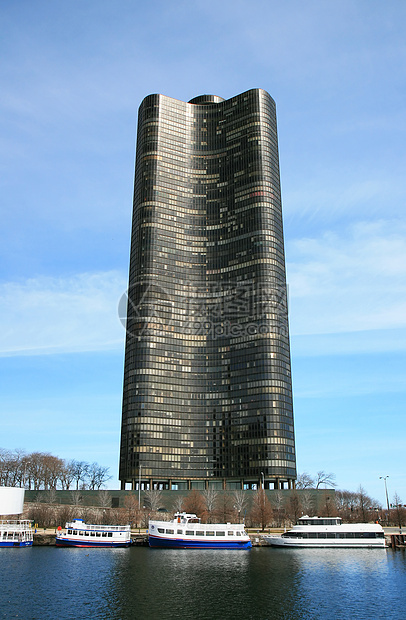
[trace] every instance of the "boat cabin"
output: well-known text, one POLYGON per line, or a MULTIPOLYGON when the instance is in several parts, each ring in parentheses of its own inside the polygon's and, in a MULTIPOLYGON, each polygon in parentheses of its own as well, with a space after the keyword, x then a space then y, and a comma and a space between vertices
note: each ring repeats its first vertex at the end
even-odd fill
POLYGON ((178 523, 179 524, 196 523, 200 523, 201 520, 195 514, 183 512, 178 512, 174 514, 174 521, 178 523))
POLYGON ((310 517, 306 515, 298 519, 296 525, 307 525, 316 526, 320 525, 327 526, 334 526, 341 525, 342 518, 338 517, 310 517))

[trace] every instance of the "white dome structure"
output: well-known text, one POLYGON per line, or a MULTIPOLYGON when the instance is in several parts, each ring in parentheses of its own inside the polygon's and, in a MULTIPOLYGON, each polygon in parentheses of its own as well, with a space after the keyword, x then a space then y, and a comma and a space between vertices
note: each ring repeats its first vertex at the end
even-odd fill
POLYGON ((23 513, 24 497, 25 492, 24 488, 12 487, 0 487, 0 515, 15 515, 23 513))

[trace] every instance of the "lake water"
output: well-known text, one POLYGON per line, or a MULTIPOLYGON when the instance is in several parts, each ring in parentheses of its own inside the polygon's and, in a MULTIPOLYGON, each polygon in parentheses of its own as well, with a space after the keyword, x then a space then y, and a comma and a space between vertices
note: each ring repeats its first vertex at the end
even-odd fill
POLYGON ((112 549, 77 549, 46 547, 35 547, 27 549, 0 549, 1 576, 0 589, 0 617, 5 619, 40 620, 94 619, 113 620, 175 619, 190 620, 250 619, 257 620, 374 620, 380 618, 398 620, 406 618, 406 558, 404 550, 307 550, 254 548, 250 551, 204 550, 169 550, 142 548, 112 549))

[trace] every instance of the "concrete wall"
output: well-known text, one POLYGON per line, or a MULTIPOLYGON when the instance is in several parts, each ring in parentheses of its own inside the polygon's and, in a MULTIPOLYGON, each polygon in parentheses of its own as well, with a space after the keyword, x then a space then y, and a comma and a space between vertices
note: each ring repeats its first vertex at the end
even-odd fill
MULTIPOLYGON (((334 503, 335 489, 314 489, 296 490, 285 489, 281 490, 266 490, 266 496, 274 507, 278 496, 283 507, 295 493, 301 503, 310 505, 312 509, 307 512, 316 512, 327 509, 330 515, 335 513, 334 503)), ((77 503, 77 493, 81 499, 79 505, 100 507, 100 491, 90 491, 86 490, 80 491, 27 491, 25 493, 25 501, 71 505, 77 503)), ((124 507, 125 497, 132 496, 138 501, 138 491, 108 490, 112 503, 113 508, 124 507)), ((161 491, 162 496, 161 507, 171 512, 176 497, 186 497, 191 491, 184 490, 180 491, 161 491)), ((248 490, 244 492, 250 500, 257 491, 248 490)), ((220 497, 224 492, 232 497, 233 491, 218 491, 220 497)), ((141 491, 140 498, 142 507, 145 493, 141 491)))

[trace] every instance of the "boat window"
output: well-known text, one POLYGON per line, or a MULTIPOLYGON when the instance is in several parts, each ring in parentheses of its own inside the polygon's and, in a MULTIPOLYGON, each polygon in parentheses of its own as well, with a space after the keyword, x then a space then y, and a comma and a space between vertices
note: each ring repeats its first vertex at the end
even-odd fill
POLYGON ((112 533, 110 531, 108 534, 108 537, 112 537, 112 533))
POLYGON ((72 530, 68 530, 68 534, 72 535, 70 534, 72 534, 72 530))
POLYGON ((96 537, 100 537, 102 535, 98 532, 96 532, 96 537))
POLYGON ((327 534, 325 532, 321 532, 319 533, 318 534, 318 538, 322 539, 327 538, 327 534))
POLYGON ((384 538, 384 532, 378 532, 376 535, 377 538, 384 538))
POLYGON ((186 530, 186 535, 188 535, 193 536, 194 534, 194 530, 186 530))
POLYGON ((228 536, 233 536, 234 534, 234 532, 233 531, 229 531, 227 532, 228 536))
POLYGON ((204 536, 204 531, 196 531, 196 535, 199 536, 204 536))
POLYGON ((166 529, 166 534, 174 534, 174 530, 172 529, 166 529))
POLYGON ((102 532, 102 537, 107 537, 107 533, 106 532, 102 532))
POLYGON ((162 528, 158 528, 158 532, 161 533, 165 533, 165 530, 162 528))
POLYGON ((75 530, 73 530, 72 534, 75 535, 77 535, 77 531, 75 530))
POLYGON ((328 532, 327 534, 327 538, 336 538, 336 534, 333 532, 328 532))
POLYGON ((182 534, 183 532, 183 530, 179 529, 177 530, 177 534, 182 534))
POLYGON ((214 536, 215 534, 215 532, 213 531, 206 531, 206 536, 214 536))
POLYGON ((313 532, 312 532, 308 534, 309 538, 317 538, 317 533, 313 532))
POLYGON ((217 531, 216 534, 216 536, 225 536, 226 532, 225 534, 225 531, 217 531))
POLYGON ((364 532, 363 534, 362 532, 362 537, 367 538, 375 538, 375 533, 373 532, 364 532))
POLYGON ((93 538, 95 536, 95 532, 92 531, 90 534, 93 538))
POLYGON ((85 531, 84 534, 85 536, 89 536, 89 532, 85 531))
POLYGON ((236 531, 236 536, 240 536, 243 534, 239 531, 236 531))

